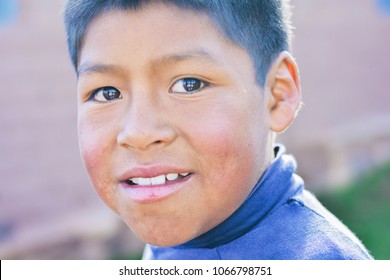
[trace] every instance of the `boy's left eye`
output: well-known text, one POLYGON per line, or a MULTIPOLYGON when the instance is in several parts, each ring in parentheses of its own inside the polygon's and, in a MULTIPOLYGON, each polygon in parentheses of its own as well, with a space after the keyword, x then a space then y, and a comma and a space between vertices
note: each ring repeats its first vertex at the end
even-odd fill
POLYGON ((111 101, 115 99, 119 99, 123 97, 122 96, 121 94, 116 88, 112 87, 103 87, 96 90, 92 93, 91 99, 92 99, 99 102, 104 102, 111 101))
POLYGON ((205 87, 208 86, 208 83, 196 78, 182 78, 174 83, 170 90, 171 93, 195 93, 201 90, 205 87))

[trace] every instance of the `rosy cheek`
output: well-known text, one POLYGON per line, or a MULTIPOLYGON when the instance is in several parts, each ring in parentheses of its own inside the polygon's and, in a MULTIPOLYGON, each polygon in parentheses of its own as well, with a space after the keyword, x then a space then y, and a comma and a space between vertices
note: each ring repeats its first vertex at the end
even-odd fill
POLYGON ((105 202, 106 202, 108 194, 109 178, 108 174, 109 168, 109 160, 107 150, 107 144, 103 141, 105 140, 102 133, 98 131, 102 131, 93 126, 85 122, 81 122, 79 126, 79 142, 81 155, 86 169, 93 185, 96 190, 105 202))
MULTIPOLYGON (((245 137, 244 132, 237 129, 232 129, 232 124, 228 121, 218 121, 214 123, 210 123, 206 126, 203 126, 202 131, 197 132, 197 145, 199 153, 198 153, 206 158, 213 170, 218 169, 221 171, 227 168, 234 167, 238 156, 239 158, 242 150, 242 145, 244 145, 244 141, 241 137, 245 137)), ((218 176, 219 176, 225 172, 218 172, 218 176)))
POLYGON ((78 129, 79 133, 79 141, 80 151, 86 168, 90 176, 92 181, 94 181, 95 175, 99 174, 102 167, 100 166, 104 161, 104 153, 102 147, 105 144, 102 136, 104 135, 101 130, 101 126, 97 125, 102 123, 92 115, 93 116, 89 116, 87 112, 86 114, 79 114, 79 125, 78 129))
POLYGON ((103 162, 101 160, 102 155, 99 153, 101 152, 95 144, 94 146, 94 141, 89 141, 82 139, 80 139, 80 149, 84 164, 92 181, 96 181, 94 180, 99 173, 99 169, 102 169, 99 163, 103 162))
POLYGON ((115 201, 116 201, 111 178, 109 170, 110 170, 108 163, 107 165, 108 160, 105 155, 104 149, 98 145, 93 145, 94 141, 88 141, 82 144, 81 142, 80 148, 84 163, 93 186, 101 199, 103 200, 105 204, 111 208, 115 212, 117 212, 117 207, 115 201))
POLYGON ((224 117, 214 118, 209 118, 216 120, 213 122, 202 122, 207 125, 200 126, 202 129, 196 132, 197 138, 197 153, 205 157, 207 177, 212 181, 213 186, 221 192, 235 192, 238 185, 247 190, 235 195, 245 195, 256 181, 261 168, 256 157, 256 146, 260 146, 260 143, 254 143, 251 131, 241 114, 232 110, 225 114, 219 114, 224 117))
POLYGON ((205 148, 209 154, 213 154, 218 158, 225 159, 233 156, 237 156, 238 149, 245 143, 247 136, 247 131, 241 129, 246 125, 241 121, 240 115, 233 110, 225 111, 220 109, 219 115, 215 117, 203 121, 202 130, 197 135, 201 135, 205 148), (214 118, 214 122, 209 120, 214 118))

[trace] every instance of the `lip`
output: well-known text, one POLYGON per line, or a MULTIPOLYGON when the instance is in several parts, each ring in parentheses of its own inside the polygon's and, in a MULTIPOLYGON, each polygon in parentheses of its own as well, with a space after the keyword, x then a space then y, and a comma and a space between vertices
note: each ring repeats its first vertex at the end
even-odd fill
POLYGON ((145 178, 150 178, 155 177, 161 175, 165 175, 171 173, 192 173, 192 172, 182 168, 171 167, 165 166, 140 166, 129 170, 123 173, 119 178, 119 182, 124 182, 129 179, 134 178, 140 177, 145 178))
POLYGON ((140 166, 132 169, 124 173, 119 179, 119 184, 121 188, 130 199, 136 202, 141 203, 155 202, 166 198, 172 195, 180 190, 187 185, 188 182, 193 178, 194 174, 187 170, 182 169, 163 166, 140 166), (168 181, 164 184, 158 185, 150 185, 146 186, 136 185, 131 185, 125 182, 131 178, 141 177, 148 178, 155 177, 161 175, 169 174, 170 173, 191 173, 187 176, 177 181, 168 181))

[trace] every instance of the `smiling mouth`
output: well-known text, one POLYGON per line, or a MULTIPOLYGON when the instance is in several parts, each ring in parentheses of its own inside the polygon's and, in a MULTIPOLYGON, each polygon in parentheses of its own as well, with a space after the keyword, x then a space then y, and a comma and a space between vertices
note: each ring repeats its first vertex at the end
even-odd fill
POLYGON ((139 177, 131 178, 125 181, 125 183, 131 186, 159 186, 171 183, 179 182, 180 181, 191 175, 191 173, 168 173, 170 174, 165 174, 154 177, 148 178, 139 177))
POLYGON ((188 186, 188 182, 192 180, 194 173, 167 173, 169 174, 164 174, 153 177, 136 177, 130 178, 121 182, 120 184, 128 197, 132 200, 137 203, 150 203, 162 200, 173 195, 175 193, 186 186, 188 186))

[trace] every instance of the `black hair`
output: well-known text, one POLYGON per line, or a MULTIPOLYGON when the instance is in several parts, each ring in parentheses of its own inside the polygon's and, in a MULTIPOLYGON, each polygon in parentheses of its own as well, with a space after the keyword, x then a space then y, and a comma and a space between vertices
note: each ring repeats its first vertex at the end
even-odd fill
POLYGON ((183 9, 187 9, 206 14, 227 39, 233 43, 247 50, 247 51, 252 58, 257 72, 257 80, 261 86, 264 86, 267 73, 273 61, 281 51, 288 50, 289 48, 291 36, 290 13, 288 0, 68 0, 65 7, 64 18, 66 31, 68 48, 73 66, 77 70, 80 51, 83 45, 83 40, 90 24, 97 16, 104 12, 111 10, 136 10, 149 3, 156 2, 161 2, 174 5, 183 9))

